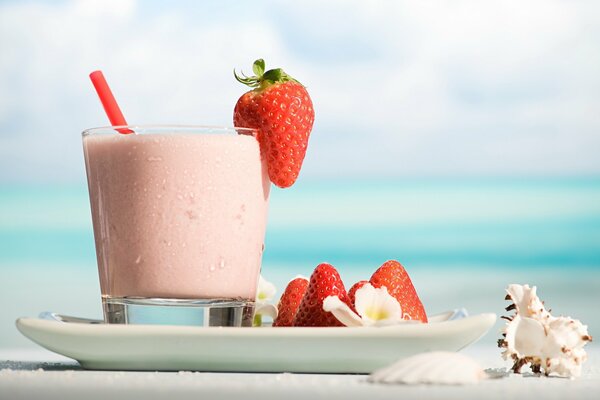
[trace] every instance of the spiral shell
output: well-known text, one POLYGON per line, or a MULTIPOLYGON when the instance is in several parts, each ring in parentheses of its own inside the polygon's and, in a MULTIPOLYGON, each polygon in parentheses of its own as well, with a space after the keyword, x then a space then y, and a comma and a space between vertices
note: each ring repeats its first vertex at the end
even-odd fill
POLYGON ((583 347, 592 339, 588 332, 587 327, 578 320, 567 317, 553 317, 538 297, 534 286, 511 284, 507 289, 506 299, 513 302, 505 309, 508 311, 515 310, 515 314, 511 316, 503 316, 508 321, 503 330, 503 338, 498 340, 498 346, 504 349, 502 354, 503 358, 514 362, 512 369, 514 373, 519 373, 522 367, 529 364, 534 373, 552 374, 564 377, 576 377, 580 375, 583 362, 588 358, 583 347))

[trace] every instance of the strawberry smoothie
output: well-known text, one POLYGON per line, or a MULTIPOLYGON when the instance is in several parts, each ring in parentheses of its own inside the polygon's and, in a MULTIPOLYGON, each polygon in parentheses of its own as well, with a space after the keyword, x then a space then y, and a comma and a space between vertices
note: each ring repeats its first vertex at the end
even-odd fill
POLYGON ((270 182, 260 155, 259 145, 252 131, 239 134, 234 129, 190 127, 139 127, 131 134, 119 134, 111 128, 85 131, 83 138, 102 296, 105 302, 114 299, 161 299, 254 302, 261 262, 266 225, 270 182))

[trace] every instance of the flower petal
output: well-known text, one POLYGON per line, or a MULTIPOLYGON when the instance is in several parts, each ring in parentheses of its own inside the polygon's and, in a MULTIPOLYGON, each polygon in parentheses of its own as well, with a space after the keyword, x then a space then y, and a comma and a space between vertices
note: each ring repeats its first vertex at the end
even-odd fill
POLYGON ((259 279, 257 295, 257 301, 264 301, 271 300, 274 296, 276 292, 275 285, 270 282, 266 280, 260 274, 259 279))
POLYGON ((402 321, 402 310, 398 301, 392 296, 388 292, 386 287, 374 288, 371 284, 367 283, 357 290, 355 296, 355 306, 358 313, 363 320, 364 325, 389 325, 398 323, 402 321))
POLYGON ((330 312, 342 323, 346 326, 350 327, 363 326, 363 321, 357 314, 352 311, 348 305, 340 300, 338 296, 329 296, 324 299, 323 306, 324 311, 330 312))
POLYGON ((256 302, 255 305, 255 315, 267 316, 272 318, 273 320, 277 318, 278 314, 278 310, 277 307, 272 304, 264 302, 256 302))

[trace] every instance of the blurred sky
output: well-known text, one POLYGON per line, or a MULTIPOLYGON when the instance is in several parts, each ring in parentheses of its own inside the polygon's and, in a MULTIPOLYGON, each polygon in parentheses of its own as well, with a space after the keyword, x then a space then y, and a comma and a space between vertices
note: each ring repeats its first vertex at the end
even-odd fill
POLYGON ((64 183, 85 181, 80 138, 81 129, 108 124, 87 75, 94 69, 103 70, 131 124, 165 123, 231 125, 233 105, 245 88, 232 78, 233 67, 250 72, 253 59, 263 57, 271 67, 280 66, 307 85, 315 103, 316 121, 303 175, 309 178, 397 176, 597 175, 600 171, 600 3, 596 1, 336 1, 313 0, 297 2, 262 1, 76 1, 25 1, 0 1, 0 182, 64 183))

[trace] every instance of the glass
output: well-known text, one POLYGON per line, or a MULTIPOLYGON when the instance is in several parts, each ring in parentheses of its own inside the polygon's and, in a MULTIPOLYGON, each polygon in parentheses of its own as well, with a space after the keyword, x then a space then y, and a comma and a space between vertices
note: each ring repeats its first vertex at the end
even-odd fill
POLYGON ((157 323, 211 326, 251 326, 265 235, 270 185, 265 162, 261 158, 256 132, 250 129, 195 126, 126 126, 88 129, 82 133, 104 315, 106 323, 157 323), (134 133, 122 134, 125 128, 134 133))

